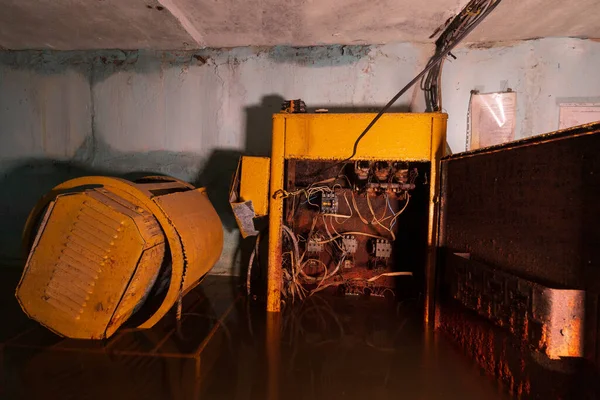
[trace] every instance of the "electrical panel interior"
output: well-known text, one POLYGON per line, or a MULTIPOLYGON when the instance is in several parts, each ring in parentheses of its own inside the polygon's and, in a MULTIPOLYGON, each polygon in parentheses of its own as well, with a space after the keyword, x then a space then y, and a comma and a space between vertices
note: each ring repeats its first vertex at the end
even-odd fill
POLYGON ((430 163, 383 160, 341 162, 291 159, 286 162, 286 176, 284 200, 282 264, 284 271, 284 285, 288 285, 288 291, 300 293, 308 286, 313 293, 333 286, 346 295, 367 295, 384 296, 397 294, 400 282, 414 286, 415 278, 420 278, 418 252, 422 256, 425 250, 429 188, 428 179, 430 163))

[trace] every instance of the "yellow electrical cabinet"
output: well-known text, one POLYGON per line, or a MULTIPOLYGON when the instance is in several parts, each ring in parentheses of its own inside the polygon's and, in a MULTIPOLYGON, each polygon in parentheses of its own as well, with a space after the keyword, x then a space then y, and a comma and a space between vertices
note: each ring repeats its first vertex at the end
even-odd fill
MULTIPOLYGON (((336 286, 351 294, 389 295, 415 285, 426 294, 426 319, 431 318, 435 272, 435 252, 439 162, 444 153, 447 115, 442 113, 385 113, 363 139, 358 142, 355 154, 351 157, 357 138, 373 119, 376 114, 281 113, 273 116, 272 154, 270 159, 268 280, 267 310, 279 312, 282 301, 289 302, 330 286, 336 286)), ((246 173, 242 175, 240 187, 245 186, 246 173)))

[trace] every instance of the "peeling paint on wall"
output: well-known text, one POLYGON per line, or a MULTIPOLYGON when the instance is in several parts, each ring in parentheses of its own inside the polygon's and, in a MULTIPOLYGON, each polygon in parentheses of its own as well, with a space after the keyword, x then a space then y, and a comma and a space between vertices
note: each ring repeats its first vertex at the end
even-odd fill
POLYGON ((290 63, 295 63, 303 65, 319 67, 352 64, 356 63, 365 56, 367 58, 373 46, 361 45, 356 45, 352 46, 346 45, 331 45, 329 46, 295 47, 281 46, 274 47, 268 54, 270 59, 277 62, 290 63))
MULTIPOLYGON (((236 269, 238 235, 227 203, 227 190, 239 155, 243 153, 266 155, 270 153, 271 115, 279 110, 281 102, 287 98, 303 98, 312 107, 327 107, 334 111, 366 111, 381 106, 424 64, 431 49, 428 45, 395 44, 384 46, 341 46, 214 49, 191 51, 121 51, 65 52, 31 51, 0 53, 0 127, 2 131, 0 157, 5 192, 0 197, 0 215, 5 222, 0 229, 0 257, 17 259, 21 228, 29 211, 39 196, 55 184, 74 176, 90 174, 122 175, 147 172, 168 174, 207 187, 211 198, 222 218, 226 233, 223 257, 215 272, 230 273, 236 269)), ((407 94, 398 104, 397 110, 408 111, 411 107, 412 96, 407 94)))
MULTIPOLYGON (((377 46, 338 46, 213 49, 193 51, 120 51, 54 52, 42 51, 0 52, 0 166, 2 190, 0 194, 0 259, 19 259, 20 232, 28 212, 38 198, 54 185, 70 177, 94 174, 122 175, 147 172, 168 174, 207 187, 211 198, 222 218, 226 232, 223 258, 214 271, 218 273, 237 272, 238 235, 227 202, 227 189, 239 154, 270 155, 271 117, 284 99, 303 98, 309 107, 327 108, 334 112, 356 112, 373 111, 384 104, 424 66, 433 50, 431 45, 400 43, 377 46)), ((449 114, 449 144, 455 152, 464 149, 467 105, 470 90, 495 91, 507 85, 517 92, 517 136, 521 137, 555 129, 558 122, 558 100, 564 98, 599 96, 600 80, 595 71, 600 63, 600 43, 573 39, 545 39, 520 43, 509 47, 463 48, 455 51, 459 59, 445 63, 443 81, 444 108, 449 114)), ((422 93, 415 87, 395 104, 394 111, 423 110, 422 93)))

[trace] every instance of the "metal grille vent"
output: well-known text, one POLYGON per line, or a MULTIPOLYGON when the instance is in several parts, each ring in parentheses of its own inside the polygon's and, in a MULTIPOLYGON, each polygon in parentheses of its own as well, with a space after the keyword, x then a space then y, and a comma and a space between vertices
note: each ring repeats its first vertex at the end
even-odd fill
POLYGON ((109 260, 111 250, 121 231, 123 222, 113 219, 97 210, 88 202, 84 202, 78 213, 76 221, 65 240, 64 246, 45 290, 45 300, 59 310, 77 320, 82 314, 93 291, 97 280, 105 265, 109 260))

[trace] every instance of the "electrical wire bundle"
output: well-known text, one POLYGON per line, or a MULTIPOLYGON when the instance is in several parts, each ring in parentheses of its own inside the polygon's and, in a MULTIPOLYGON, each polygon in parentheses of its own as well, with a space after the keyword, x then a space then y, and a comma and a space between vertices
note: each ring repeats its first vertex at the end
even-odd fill
MULTIPOLYGON (((400 215, 404 212, 408 205, 410 197, 406 192, 406 204, 398 211, 393 210, 386 195, 385 214, 378 218, 368 197, 367 202, 373 218, 370 222, 360 214, 353 192, 352 191, 351 203, 344 192, 343 196, 347 204, 350 215, 324 213, 314 217, 310 231, 306 238, 294 233, 290 227, 284 224, 282 230, 285 246, 290 250, 283 253, 283 277, 282 296, 292 303, 297 299, 302 300, 331 286, 343 285, 352 286, 373 286, 375 281, 383 277, 406 276, 411 276, 412 272, 386 272, 367 279, 359 278, 347 278, 343 276, 342 271, 344 262, 350 255, 339 241, 346 235, 352 235, 365 236, 377 239, 389 240, 388 238, 373 234, 359 231, 338 231, 335 227, 335 223, 341 226, 347 219, 352 217, 354 211, 366 225, 378 225, 391 234, 391 240, 395 239, 392 229, 400 215), (331 246, 330 250, 334 251, 336 255, 327 250, 335 261, 334 265, 329 269, 321 260, 307 257, 307 250, 302 251, 300 243, 309 241, 322 245, 331 246), (310 276, 304 270, 310 264, 318 264, 324 272, 318 276, 310 276), (315 229, 320 218, 323 223, 323 230, 315 229), (309 290, 303 285, 312 284, 316 286, 309 290), (387 215, 388 208, 392 215, 387 215)), ((319 183, 333 183, 332 187, 324 185, 319 186, 314 184, 305 189, 301 189, 291 192, 282 190, 277 195, 287 198, 291 198, 294 205, 296 199, 305 198, 304 203, 316 206, 309 198, 317 193, 333 193, 336 187, 343 188, 340 184, 335 183, 334 178, 319 183)), ((247 278, 247 288, 250 284, 250 274, 247 278)), ((254 256, 249 262, 252 263, 254 256)), ((411 179, 414 181, 416 175, 411 179)))
POLYGON ((436 47, 435 53, 428 63, 431 67, 427 73, 421 80, 421 88, 424 92, 426 105, 428 113, 429 112, 442 110, 441 87, 441 73, 444 60, 447 54, 454 58, 450 51, 469 33, 499 4, 501 0, 472 0, 467 4, 463 10, 452 19, 438 38, 435 43, 436 47))
POLYGON ((441 109, 441 102, 440 90, 441 63, 460 42, 488 15, 499 5, 502 0, 472 0, 467 5, 460 13, 455 16, 441 35, 437 42, 444 43, 443 47, 436 48, 436 52, 423 70, 408 83, 384 106, 356 139, 353 146, 353 151, 350 156, 335 165, 343 164, 350 160, 356 155, 359 143, 375 124, 403 94, 431 70, 437 69, 433 76, 423 82, 423 87, 427 90, 427 82, 435 82, 435 101, 440 104, 436 104, 437 110, 441 109))

